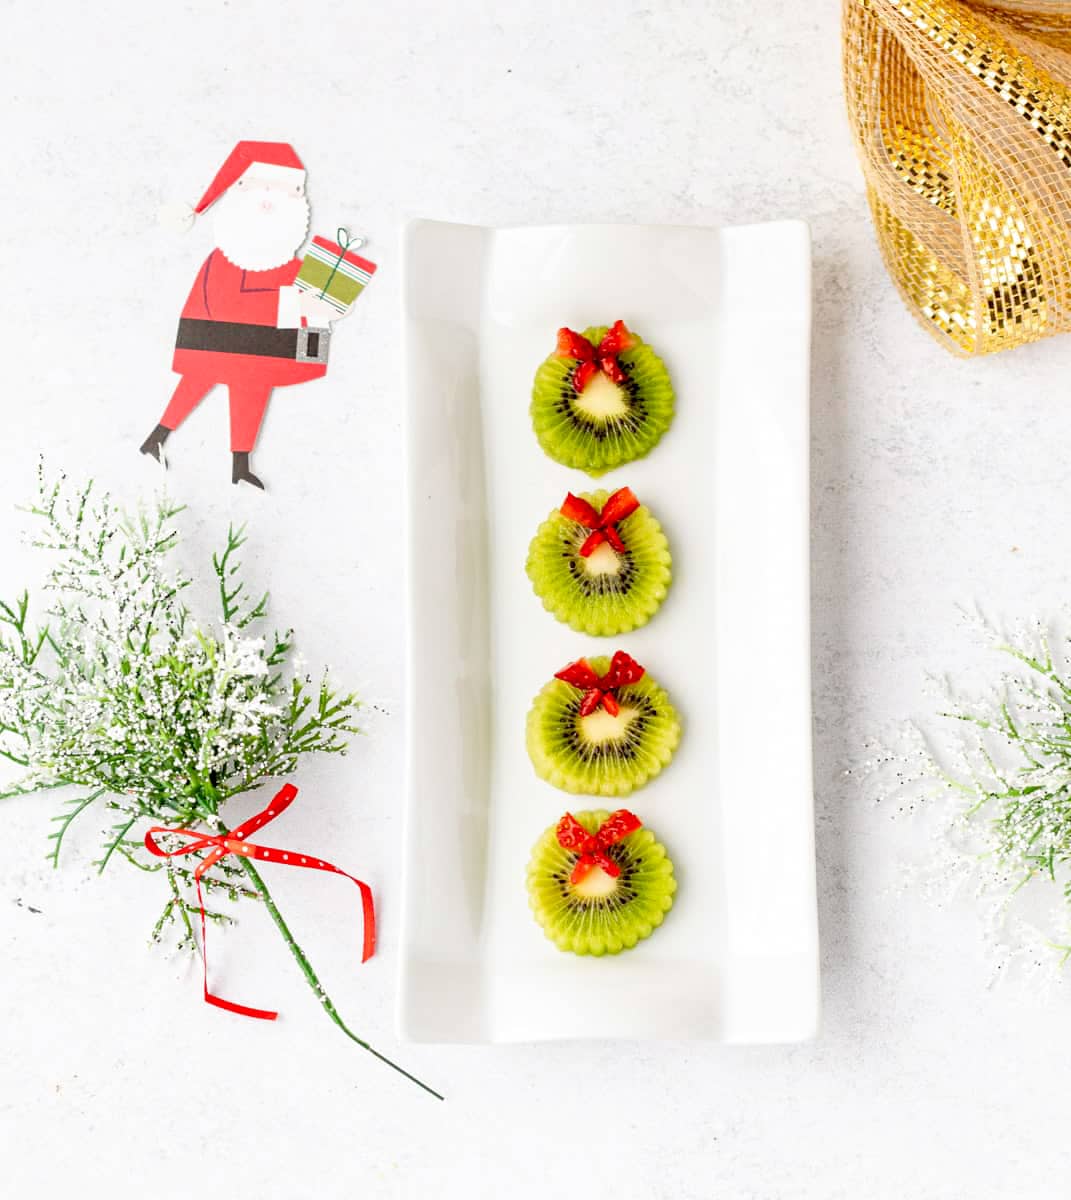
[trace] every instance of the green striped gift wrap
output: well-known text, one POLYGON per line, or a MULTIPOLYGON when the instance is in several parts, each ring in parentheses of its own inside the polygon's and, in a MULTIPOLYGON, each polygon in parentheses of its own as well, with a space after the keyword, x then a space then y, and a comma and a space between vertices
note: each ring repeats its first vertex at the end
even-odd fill
POLYGON ((295 280, 295 285, 305 291, 314 291, 341 314, 345 313, 364 289, 377 269, 375 264, 336 242, 316 235, 306 250, 300 270, 295 280))

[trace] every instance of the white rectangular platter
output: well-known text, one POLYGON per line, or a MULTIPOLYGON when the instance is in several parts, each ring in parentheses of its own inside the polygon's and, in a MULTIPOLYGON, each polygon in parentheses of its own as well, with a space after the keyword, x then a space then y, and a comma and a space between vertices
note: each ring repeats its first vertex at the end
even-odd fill
POLYGON ((703 1038, 729 1042, 791 1041, 814 1036, 819 1002, 810 726, 808 413, 811 255, 806 225, 788 222, 721 229, 590 225, 496 229, 417 220, 404 233, 404 300, 409 573, 405 889, 398 1008, 399 1035, 429 1042, 500 1042, 571 1038, 703 1038), (545 937, 527 907, 525 868, 533 842, 568 809, 615 806, 562 793, 535 776, 525 750, 525 716, 538 689, 571 659, 626 649, 668 690, 683 721, 681 747, 665 772, 623 802, 657 834, 674 861, 680 890, 663 926, 631 952, 595 960, 562 953, 545 937), (678 395, 674 426, 648 457, 593 481, 544 457, 531 429, 528 410, 532 378, 563 324, 578 329, 623 318, 666 360, 678 395), (675 577, 665 604, 647 626, 614 640, 575 634, 544 611, 524 572, 527 547, 539 523, 572 491, 628 484, 661 521, 670 542, 675 577))

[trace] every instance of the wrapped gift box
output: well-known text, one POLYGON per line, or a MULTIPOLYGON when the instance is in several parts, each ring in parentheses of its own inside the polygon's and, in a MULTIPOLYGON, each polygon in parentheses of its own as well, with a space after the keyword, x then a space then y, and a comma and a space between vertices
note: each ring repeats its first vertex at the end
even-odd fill
POLYGON ((362 257, 345 245, 316 235, 306 250, 295 285, 305 291, 313 291, 339 312, 344 315, 369 282, 376 269, 376 264, 362 257))

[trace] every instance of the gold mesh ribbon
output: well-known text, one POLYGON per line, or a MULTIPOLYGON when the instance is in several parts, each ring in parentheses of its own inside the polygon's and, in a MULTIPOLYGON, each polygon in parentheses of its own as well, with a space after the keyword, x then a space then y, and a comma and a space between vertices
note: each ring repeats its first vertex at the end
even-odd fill
POLYGON ((853 132, 862 159, 875 226, 885 263, 911 311, 945 346, 962 355, 989 353, 1071 329, 1071 0, 844 0, 843 46, 846 95, 853 132))

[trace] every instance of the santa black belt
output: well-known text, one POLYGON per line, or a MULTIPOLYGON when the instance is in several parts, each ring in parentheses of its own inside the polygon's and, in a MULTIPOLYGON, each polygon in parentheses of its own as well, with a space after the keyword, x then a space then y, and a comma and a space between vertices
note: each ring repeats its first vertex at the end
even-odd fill
POLYGON ((231 353, 284 359, 298 362, 327 363, 330 331, 325 329, 295 328, 283 329, 263 325, 183 318, 179 322, 175 349, 231 353))

